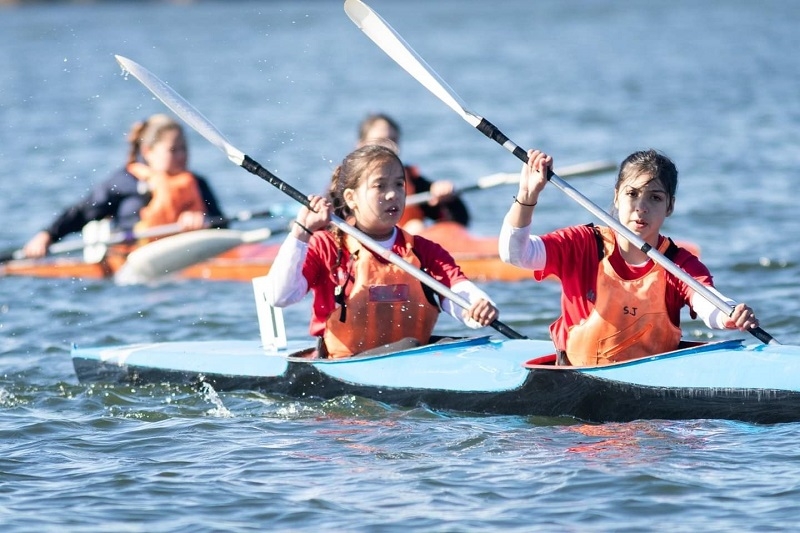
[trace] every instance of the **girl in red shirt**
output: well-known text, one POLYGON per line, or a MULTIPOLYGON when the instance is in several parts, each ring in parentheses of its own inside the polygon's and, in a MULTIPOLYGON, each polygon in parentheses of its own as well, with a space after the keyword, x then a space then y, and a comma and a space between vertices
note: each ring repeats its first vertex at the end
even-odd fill
POLYGON ((432 241, 411 235, 397 227, 405 206, 405 176, 403 164, 390 146, 369 145, 357 149, 348 155, 333 173, 329 198, 309 195, 311 209, 301 208, 291 233, 284 242, 268 274, 267 304, 282 307, 300 301, 309 290, 314 294, 310 333, 320 338, 321 356, 344 357, 409 338, 421 344, 428 344, 440 308, 471 327, 487 326, 497 318, 498 312, 487 295, 466 278, 449 253, 432 241), (395 265, 374 254, 355 239, 335 229, 328 229, 332 212, 469 301, 470 310, 462 310, 444 297, 439 303, 418 280, 395 265))
MULTIPOLYGON (((504 221, 499 240, 500 256, 506 262, 533 270, 537 281, 554 274, 562 283, 561 316, 551 325, 550 332, 562 363, 585 366, 606 364, 678 349, 680 338, 680 309, 687 304, 710 328, 747 330, 759 325, 753 310, 743 303, 736 305, 729 318, 689 286, 649 258, 645 252, 605 227, 583 226, 568 227, 542 236, 530 235, 532 216, 540 194, 547 182, 548 169, 552 167, 552 157, 532 149, 527 164, 523 166, 518 193, 504 221)), ((633 153, 622 163, 615 186, 614 207, 620 222, 652 247, 658 249, 690 275, 722 298, 714 289, 711 274, 698 258, 660 234, 661 225, 674 209, 678 173, 672 161, 654 149, 633 153)))

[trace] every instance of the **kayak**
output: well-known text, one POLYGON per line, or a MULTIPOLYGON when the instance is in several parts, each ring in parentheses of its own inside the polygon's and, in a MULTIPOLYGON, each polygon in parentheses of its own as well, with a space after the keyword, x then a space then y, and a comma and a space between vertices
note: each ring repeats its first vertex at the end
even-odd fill
POLYGON ((403 407, 427 406, 432 409, 486 414, 569 417, 589 422, 622 422, 640 419, 727 419, 758 423, 792 422, 800 420, 800 346, 746 345, 740 340, 690 345, 682 349, 646 358, 599 367, 556 367, 551 341, 498 339, 486 336, 453 340, 386 353, 335 360, 313 358, 314 344, 308 341, 290 341, 285 348, 266 347, 258 340, 233 340, 153 343, 111 347, 72 347, 72 360, 78 379, 83 383, 145 384, 150 383, 209 384, 219 391, 253 390, 305 399, 325 399, 353 395, 403 407))
POLYGON ((83 383, 135 384, 168 383, 197 385, 205 382, 220 391, 252 390, 304 399, 330 399, 350 394, 402 407, 426 406, 432 409, 498 415, 569 417, 589 422, 622 422, 640 419, 727 419, 758 423, 800 422, 800 345, 746 345, 743 340, 727 340, 713 343, 683 342, 679 350, 599 367, 555 366, 554 346, 550 340, 496 338, 489 336, 443 339, 428 345, 389 346, 350 358, 333 360, 317 358, 313 340, 287 340, 281 311, 263 303, 263 277, 253 280, 261 339, 145 343, 120 346, 72 347, 71 356, 78 380, 83 383))
MULTIPOLYGON (((421 235, 442 245, 449 251, 469 279, 480 282, 491 281, 513 282, 532 278, 531 272, 503 262, 499 259, 497 237, 487 237, 472 235, 465 227, 453 222, 441 222, 429 226, 421 235)), ((241 244, 222 254, 183 269, 175 276, 184 279, 195 279, 248 282, 267 273, 280 246, 279 242, 241 244)), ((16 276, 93 279, 110 278, 125 264, 126 254, 130 249, 112 247, 100 262, 90 263, 76 257, 51 257, 41 260, 14 260, 0 265, 0 276, 16 276)), ((700 249, 692 243, 678 242, 698 256, 700 249)))

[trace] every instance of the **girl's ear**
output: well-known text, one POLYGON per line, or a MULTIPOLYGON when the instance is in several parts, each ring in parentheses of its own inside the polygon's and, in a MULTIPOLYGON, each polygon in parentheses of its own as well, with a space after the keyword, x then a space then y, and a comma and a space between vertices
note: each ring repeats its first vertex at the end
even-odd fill
POLYGON ((355 211, 356 203, 354 196, 355 196, 355 191, 349 188, 345 188, 343 192, 343 196, 345 203, 351 211, 355 211))
POLYGON ((673 212, 674 210, 675 200, 675 196, 672 196, 670 200, 666 215, 666 216, 670 216, 673 212))

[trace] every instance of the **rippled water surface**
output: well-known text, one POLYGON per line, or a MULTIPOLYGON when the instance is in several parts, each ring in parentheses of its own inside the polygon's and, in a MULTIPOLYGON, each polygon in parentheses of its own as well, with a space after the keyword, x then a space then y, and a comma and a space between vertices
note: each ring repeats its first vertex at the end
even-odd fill
MULTIPOLYGON (((70 344, 113 345, 135 342, 256 338, 258 331, 250 286, 238 283, 168 282, 156 287, 122 287, 101 281, 0 278, 0 521, 3 531, 253 531, 257 530, 476 531, 793 530, 799 518, 800 463, 797 424, 762 426, 712 420, 590 425, 567 419, 475 416, 418 408, 405 410, 350 396, 328 402, 298 401, 251 392, 220 393, 210 388, 79 385, 69 358, 70 344)), ((473 111, 491 120, 520 146, 545 148, 563 165, 597 159, 622 159, 633 150, 655 146, 674 158, 681 173, 676 212, 666 225, 668 235, 698 244, 721 292, 756 308, 764 328, 784 343, 800 344, 800 255, 795 174, 800 165, 800 68, 800 4, 786 1, 474 1, 374 0, 371 4, 446 79, 473 111)), ((519 168, 513 156, 478 133, 391 61, 349 21, 339 1, 159 3, 52 3, 0 7, 0 243, 5 251, 18 246, 123 161, 129 124, 164 109, 135 81, 122 75, 112 56, 122 54, 148 67, 198 107, 238 147, 304 192, 321 191, 334 165, 353 145, 358 121, 370 110, 394 114, 404 128, 403 156, 429 175, 465 185, 484 175, 519 168)), ((193 132, 190 137, 192 166, 210 179, 227 213, 258 209, 289 199, 232 163, 193 132)), ((559 308, 557 285, 484 283, 508 324, 530 336, 544 337, 559 308)), ((514 190, 500 188, 469 195, 476 234, 495 235, 514 190)), ((554 188, 547 189, 536 212, 541 229, 594 221, 591 215, 554 188)), ((603 207, 611 204, 611 175, 573 181, 579 190, 603 207)), ((308 302, 285 311, 290 336, 306 333, 308 302)), ((684 331, 689 338, 709 338, 706 328, 685 316, 684 331)), ((442 319, 441 332, 464 333, 453 323, 442 319)))

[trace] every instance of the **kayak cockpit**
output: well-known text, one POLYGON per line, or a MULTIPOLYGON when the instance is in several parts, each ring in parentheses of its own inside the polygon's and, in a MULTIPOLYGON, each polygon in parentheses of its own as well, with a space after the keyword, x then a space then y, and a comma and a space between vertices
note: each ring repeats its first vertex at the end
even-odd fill
POLYGON ((438 350, 444 348, 450 349, 455 347, 462 348, 486 344, 492 341, 490 335, 474 337, 459 337, 433 336, 428 344, 421 344, 416 339, 406 338, 396 342, 384 345, 344 358, 331 358, 321 357, 319 349, 315 347, 307 348, 286 355, 287 360, 295 362, 336 363, 342 363, 400 355, 415 354, 438 350))
MULTIPOLYGON (((671 357, 694 353, 705 350, 734 349, 741 346, 744 341, 740 339, 734 340, 727 340, 710 343, 708 342, 681 340, 677 349, 672 351, 619 362, 601 366, 608 367, 633 363, 640 361, 649 360, 656 358, 671 357)), ((556 366, 557 354, 553 353, 536 357, 524 363, 525 368, 556 366)), ((596 368, 594 367, 577 367, 565 366, 561 368, 596 368)))

